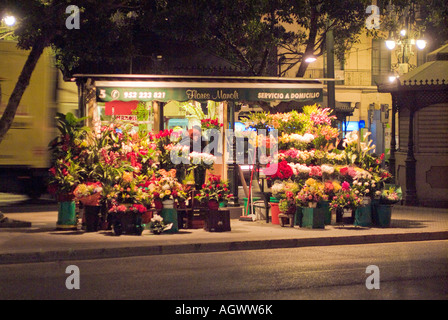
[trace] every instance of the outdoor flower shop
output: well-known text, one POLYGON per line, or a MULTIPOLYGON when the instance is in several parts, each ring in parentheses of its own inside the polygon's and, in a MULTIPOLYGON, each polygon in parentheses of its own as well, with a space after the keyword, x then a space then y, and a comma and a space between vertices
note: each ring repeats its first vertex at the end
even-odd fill
POLYGON ((236 82, 211 79, 180 84, 180 79, 164 79, 163 84, 153 79, 134 77, 131 82, 124 82, 104 76, 81 76, 77 79, 95 79, 94 82, 80 80, 83 116, 79 119, 70 113, 57 115, 59 134, 50 144, 53 165, 50 169, 49 189, 59 200, 58 229, 78 229, 80 220, 86 231, 111 230, 116 234, 141 234, 146 227, 154 234, 177 232, 181 228, 203 228, 208 231, 230 231, 229 212, 225 209, 235 190, 235 177, 228 174, 226 167, 233 168, 236 164, 234 157, 230 162, 221 161, 234 151, 231 142, 210 151, 208 132, 213 129, 225 136, 226 129, 234 129, 234 113, 232 101, 253 101, 257 99, 271 101, 289 101, 294 94, 295 99, 310 102, 301 112, 275 113, 254 112, 245 119, 246 130, 242 133, 259 156, 255 157, 254 166, 258 178, 266 180, 269 187, 265 194, 269 195, 270 223, 310 228, 321 228, 334 223, 349 223, 359 226, 389 226, 391 206, 401 198, 401 189, 389 184, 391 176, 384 167, 384 155, 375 156, 368 133, 351 132, 342 138, 330 110, 321 108, 315 102, 322 93, 322 85, 315 82, 257 82, 240 80, 236 82), (193 109, 200 114, 195 126, 180 127, 165 129, 162 122, 163 109, 161 101, 182 101, 188 106, 194 106, 198 101, 207 100, 208 114, 201 107, 193 109), (209 108, 211 99, 218 101, 231 101, 223 106, 228 112, 213 112, 220 108, 209 108))

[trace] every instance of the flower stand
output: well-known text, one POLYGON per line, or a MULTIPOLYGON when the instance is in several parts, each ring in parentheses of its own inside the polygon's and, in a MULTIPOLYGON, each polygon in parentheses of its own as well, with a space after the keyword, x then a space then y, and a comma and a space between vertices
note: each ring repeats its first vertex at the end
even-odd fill
POLYGON ((230 210, 226 209, 220 209, 216 210, 209 210, 204 216, 204 230, 211 232, 222 232, 231 231, 230 220, 230 210))
POLYGON ((283 227, 286 225, 289 225, 290 227, 294 227, 294 220, 295 214, 285 213, 280 213, 278 217, 279 217, 280 226, 283 227))
POLYGON ((354 220, 353 224, 356 226, 365 227, 370 227, 372 224, 372 217, 371 206, 372 205, 368 204, 357 208, 355 212, 354 220))
POLYGON ((85 205, 84 206, 84 216, 85 222, 86 232, 95 232, 99 230, 100 220, 100 216, 101 206, 85 205))
POLYGON ((391 217, 392 209, 393 205, 383 204, 376 204, 374 212, 373 210, 372 217, 373 225, 379 227, 389 227, 391 222, 391 217))
POLYGON ((56 225, 56 229, 59 230, 77 230, 77 222, 76 209, 76 205, 75 201, 60 201, 58 204, 58 219, 56 225))
POLYGON ((324 229, 325 227, 325 214, 321 207, 319 208, 303 207, 302 210, 303 215, 302 220, 302 227, 305 228, 320 229, 324 229))
POLYGON ((162 233, 177 233, 179 229, 178 226, 178 217, 177 210, 172 208, 163 208, 160 213, 161 218, 162 217, 165 224, 168 224, 173 223, 172 227, 168 230, 167 230, 162 233))

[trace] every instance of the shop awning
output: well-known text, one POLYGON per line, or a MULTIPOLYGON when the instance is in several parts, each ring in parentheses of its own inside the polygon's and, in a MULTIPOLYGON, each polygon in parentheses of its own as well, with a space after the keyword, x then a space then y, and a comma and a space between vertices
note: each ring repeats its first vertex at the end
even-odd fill
POLYGON ((298 78, 252 77, 219 77, 185 76, 145 75, 99 75, 80 74, 74 75, 74 79, 91 79, 96 87, 97 101, 101 102, 118 101, 158 101, 165 102, 173 100, 180 101, 186 101, 190 100, 203 101, 211 100, 218 101, 263 101, 267 102, 296 101, 311 103, 321 102, 323 95, 323 84, 319 80, 298 78))

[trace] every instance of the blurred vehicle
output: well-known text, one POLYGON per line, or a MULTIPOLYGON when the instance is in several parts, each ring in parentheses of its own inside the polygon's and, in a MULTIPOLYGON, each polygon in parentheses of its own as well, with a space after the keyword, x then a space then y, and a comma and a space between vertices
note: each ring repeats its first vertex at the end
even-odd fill
MULTIPOLYGON (((30 83, 23 96, 19 106, 13 123, 0 145, 0 192, 17 193, 25 194, 32 198, 38 198, 47 191, 45 181, 49 166, 49 157, 48 144, 57 133, 55 125, 55 112, 61 112, 65 113, 72 112, 77 115, 78 104, 77 84, 70 82, 64 82, 60 71, 55 68, 51 50, 47 48, 42 55, 32 75, 30 83)), ((18 50, 15 41, 0 40, 0 116, 3 112, 30 51, 18 50)))

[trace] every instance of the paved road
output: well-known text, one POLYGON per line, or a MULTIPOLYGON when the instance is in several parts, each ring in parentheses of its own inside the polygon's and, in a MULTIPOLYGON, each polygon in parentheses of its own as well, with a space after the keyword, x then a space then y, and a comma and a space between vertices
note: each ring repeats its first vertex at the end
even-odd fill
POLYGON ((316 299, 448 299, 448 241, 427 241, 421 242, 393 243, 300 248, 188 254, 179 254, 156 256, 93 260, 6 265, 0 265, 0 299, 162 299, 224 300, 231 299, 254 300, 265 299, 269 300, 286 299, 291 300, 316 299), (366 289, 366 280, 375 273, 366 273, 366 267, 373 264, 379 268, 379 289, 366 289), (68 265, 76 265, 79 269, 79 289, 67 290, 65 281, 70 277, 69 283, 76 284, 72 277, 74 273, 65 273, 68 265))

